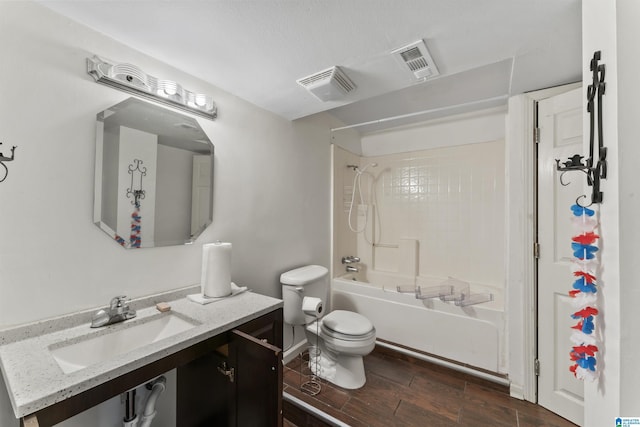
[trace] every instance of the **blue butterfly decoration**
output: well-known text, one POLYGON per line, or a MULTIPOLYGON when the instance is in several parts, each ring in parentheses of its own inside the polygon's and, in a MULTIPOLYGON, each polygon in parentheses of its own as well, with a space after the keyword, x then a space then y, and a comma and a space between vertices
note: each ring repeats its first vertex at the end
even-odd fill
POLYGON ((588 357, 581 358, 576 361, 576 362, 579 366, 585 369, 587 369, 591 371, 595 371, 596 362, 596 358, 592 356, 588 357))
POLYGON ((583 318, 582 332, 588 335, 592 333, 594 329, 594 325, 593 320, 594 320, 593 316, 590 316, 584 319, 583 318))
POLYGON ((587 293, 596 293, 597 291, 596 285, 594 283, 590 283, 586 281, 584 277, 579 277, 573 284, 573 288, 582 292, 587 293))
POLYGON ((575 204, 571 206, 572 213, 573 211, 574 216, 579 216, 586 215, 590 217, 594 215, 595 211, 585 207, 575 204))
POLYGON ((595 257, 594 253, 598 251, 598 247, 591 245, 586 245, 575 242, 572 242, 572 248, 574 257, 581 259, 588 259, 586 260, 594 259, 595 257))

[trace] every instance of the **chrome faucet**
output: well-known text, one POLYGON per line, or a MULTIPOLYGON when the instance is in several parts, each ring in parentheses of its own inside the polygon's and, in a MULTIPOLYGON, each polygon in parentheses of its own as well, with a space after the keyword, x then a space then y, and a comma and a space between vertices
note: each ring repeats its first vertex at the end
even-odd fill
POLYGON ((360 258, 355 256, 347 256, 342 258, 342 264, 360 263, 360 258))
POLYGON ((346 271, 349 272, 358 272, 359 270, 358 268, 350 265, 347 265, 346 267, 346 271))
POLYGON ((125 300, 126 296, 116 296, 110 301, 110 305, 108 309, 102 309, 93 314, 91 326, 93 328, 101 327, 120 322, 136 317, 136 311, 131 309, 125 300))

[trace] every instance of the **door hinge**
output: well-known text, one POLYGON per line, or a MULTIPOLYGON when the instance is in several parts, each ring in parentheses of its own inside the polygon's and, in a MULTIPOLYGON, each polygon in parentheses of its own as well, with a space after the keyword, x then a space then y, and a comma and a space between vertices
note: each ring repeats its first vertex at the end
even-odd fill
POLYGON ((535 242, 533 248, 533 254, 535 259, 540 259, 540 246, 539 242, 535 242))
POLYGON ((217 367, 217 370, 229 379, 229 381, 233 383, 235 378, 235 370, 233 367, 229 368, 227 362, 223 362, 221 365, 217 367))
POLYGON ((537 144, 541 143, 540 142, 540 129, 539 127, 535 127, 533 130, 534 143, 537 144))
POLYGON ((536 376, 540 376, 540 363, 539 359, 535 359, 534 364, 534 372, 536 376))

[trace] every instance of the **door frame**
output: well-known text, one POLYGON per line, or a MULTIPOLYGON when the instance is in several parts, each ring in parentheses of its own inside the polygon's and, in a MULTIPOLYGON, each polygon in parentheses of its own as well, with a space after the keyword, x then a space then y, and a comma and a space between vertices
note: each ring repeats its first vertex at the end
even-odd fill
POLYGON ((534 245, 537 240, 537 150, 534 134, 537 123, 537 103, 541 100, 580 87, 581 82, 531 92, 509 98, 505 130, 505 170, 506 178, 505 183, 506 225, 505 242, 507 298, 508 352, 510 384, 510 396, 537 403, 537 380, 535 367, 537 356, 537 262, 534 256, 534 245))

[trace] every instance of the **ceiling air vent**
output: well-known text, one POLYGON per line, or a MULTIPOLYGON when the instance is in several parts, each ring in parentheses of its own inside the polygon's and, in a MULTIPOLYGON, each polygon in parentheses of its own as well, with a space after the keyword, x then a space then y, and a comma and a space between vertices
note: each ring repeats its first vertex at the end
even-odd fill
POLYGON ((339 100, 357 87, 339 66, 335 66, 328 69, 297 80, 297 83, 309 91, 313 95, 322 101, 328 101, 339 100))
POLYGON ((420 40, 393 51, 392 52, 393 55, 412 72, 417 79, 425 79, 434 77, 439 75, 439 72, 432 58, 431 57, 423 40, 420 40))

